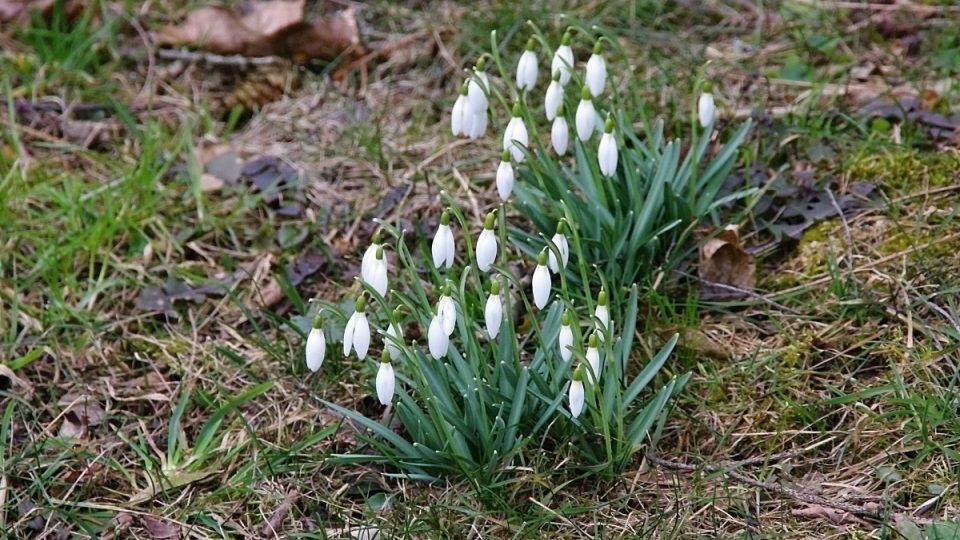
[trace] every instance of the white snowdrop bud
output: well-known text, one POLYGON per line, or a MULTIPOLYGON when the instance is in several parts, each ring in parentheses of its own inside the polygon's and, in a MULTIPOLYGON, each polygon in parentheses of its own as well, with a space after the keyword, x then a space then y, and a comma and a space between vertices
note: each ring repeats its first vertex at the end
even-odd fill
POLYGON ((551 290, 551 278, 550 273, 547 267, 548 251, 545 247, 539 255, 532 279, 532 286, 534 303, 538 309, 542 309, 547 305, 551 290))
POLYGON ((496 217, 496 212, 491 212, 486 217, 483 230, 478 238, 476 246, 476 262, 480 270, 484 272, 489 271, 496 258, 498 249, 497 240, 494 230, 494 225, 496 217))
POLYGON ((503 308, 502 299, 500 293, 500 285, 498 281, 494 280, 491 285, 490 290, 490 294, 487 299, 484 312, 486 329, 491 339, 495 339, 499 333, 503 318, 503 308))
POLYGON ((462 135, 466 136, 470 133, 475 115, 469 101, 468 92, 468 83, 464 83, 452 109, 451 120, 451 128, 453 135, 458 136, 462 135))
POLYGON ((554 74, 546 91, 544 101, 544 105, 546 116, 548 120, 553 120, 560 114, 559 109, 563 102, 563 87, 560 82, 560 72, 554 74))
POLYGON ((589 336, 587 350, 585 356, 592 371, 593 380, 599 380, 601 368, 598 346, 598 340, 596 334, 593 334, 589 336))
POLYGON ((378 399, 383 406, 391 405, 395 389, 395 374, 394 369, 390 361, 390 357, 388 352, 384 349, 376 378, 376 387, 378 399))
POLYGON ((574 372, 572 380, 569 389, 569 409, 572 416, 576 418, 580 415, 583 409, 585 400, 585 395, 583 381, 583 373, 582 366, 578 366, 574 372))
POLYGON ((698 102, 698 116, 701 127, 705 128, 714 123, 716 116, 716 108, 714 98, 712 92, 712 86, 709 82, 704 85, 703 93, 700 96, 698 102))
POLYGON ((499 197, 504 201, 508 199, 512 192, 515 180, 514 170, 511 163, 511 154, 508 150, 504 150, 496 174, 496 184, 499 197))
POLYGON ((561 325, 558 337, 558 344, 562 360, 567 361, 572 357, 572 349, 574 337, 571 324, 572 322, 572 318, 569 312, 564 312, 561 318, 561 325))
POLYGON ((449 344, 449 335, 444 331, 442 318, 437 314, 432 319, 428 329, 428 346, 431 357, 438 360, 446 355, 449 344))
POLYGON ((558 156, 564 156, 567 150, 569 141, 569 127, 566 119, 562 114, 562 106, 560 109, 561 113, 554 118, 551 130, 551 144, 558 156))
POLYGON ((602 49, 601 42, 598 40, 595 44, 592 55, 587 62, 585 80, 586 84, 590 89, 593 96, 598 98, 603 92, 607 76, 607 71, 605 61, 602 55, 602 49))
POLYGON ((560 259, 558 262, 556 253, 552 250, 549 250, 549 267, 553 273, 558 273, 560 269, 565 267, 569 259, 569 246, 568 241, 565 235, 566 227, 566 219, 561 219, 558 223, 555 235, 550 239, 556 247, 560 254, 560 259))
POLYGON ((571 47, 572 39, 570 32, 566 32, 562 38, 560 47, 556 50, 551 63, 551 74, 560 73, 560 83, 563 87, 570 81, 572 72, 574 68, 574 55, 571 47))
POLYGON ((597 321, 596 324, 597 333, 601 342, 604 341, 607 334, 612 334, 612 327, 610 323, 610 317, 608 305, 608 297, 605 290, 601 288, 595 310, 594 316, 597 321))
POLYGON ((437 305, 437 314, 442 321, 444 330, 448 336, 452 334, 455 328, 457 319, 456 305, 451 295, 451 288, 449 284, 445 284, 437 305))
POLYGON ((441 214, 439 226, 432 243, 432 256, 435 267, 438 268, 445 265, 447 269, 451 268, 454 262, 455 250, 455 242, 453 234, 449 224, 450 220, 449 213, 445 211, 441 214))
POLYGON ((344 331, 343 344, 343 352, 344 356, 349 356, 351 350, 355 350, 359 359, 365 359, 370 343, 370 331, 368 321, 364 311, 366 306, 366 299, 361 295, 357 300, 355 306, 355 310, 348 321, 344 331))
POLYGON ((581 100, 577 108, 575 116, 575 122, 578 138, 582 141, 588 140, 593 134, 596 129, 596 124, 598 115, 593 105, 590 90, 587 86, 583 86, 581 94, 581 100))
POLYGON ((535 87, 538 74, 538 67, 534 41, 531 37, 526 44, 525 50, 522 54, 518 62, 516 76, 516 83, 518 90, 531 90, 535 87))
POLYGON ((605 131, 601 138, 598 150, 598 162, 601 173, 605 176, 613 176, 616 172, 618 161, 618 151, 617 142, 613 132, 614 126, 614 120, 609 113, 605 123, 605 131))
POLYGON ((322 321, 319 315, 314 318, 312 327, 308 335, 305 348, 305 356, 307 367, 313 372, 318 371, 322 365, 324 359, 326 347, 326 343, 324 334, 322 330, 322 321))
POLYGON ((522 110, 520 104, 516 103, 513 108, 511 120, 509 121, 504 133, 503 146, 503 150, 509 150, 515 161, 522 162, 525 158, 523 150, 528 146, 529 142, 528 132, 522 117, 522 110))

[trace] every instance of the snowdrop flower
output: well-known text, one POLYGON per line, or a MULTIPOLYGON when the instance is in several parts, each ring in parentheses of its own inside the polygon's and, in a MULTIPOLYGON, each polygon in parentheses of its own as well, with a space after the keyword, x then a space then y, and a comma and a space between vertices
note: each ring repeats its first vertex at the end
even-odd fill
POLYGON ((547 119, 552 121, 559 113, 559 109, 563 102, 563 87, 560 83, 560 73, 556 72, 553 76, 551 81, 546 90, 544 101, 544 106, 547 119))
POLYGON ((349 319, 344 330, 343 343, 343 350, 344 356, 349 356, 351 349, 355 350, 359 359, 365 359, 370 343, 370 331, 369 326, 365 312, 366 301, 364 297, 360 296, 357 300, 355 306, 355 310, 349 319))
POLYGON ((512 192, 515 180, 514 170, 511 163, 511 155, 508 150, 504 150, 496 174, 496 184, 499 196, 501 200, 506 201, 512 192))
POLYGON ((469 101, 468 92, 468 83, 465 82, 461 89, 460 93, 454 104, 451 117, 451 129, 454 136, 467 135, 471 132, 475 115, 469 101))
POLYGON ((577 108, 575 116, 575 122, 577 134, 581 141, 585 141, 589 139, 595 131, 598 115, 592 102, 592 98, 589 87, 583 85, 581 95, 581 100, 577 108))
POLYGON ((701 127, 705 128, 714 123, 716 116, 716 108, 714 98, 712 92, 712 84, 708 82, 704 84, 703 91, 699 98, 698 105, 698 114, 701 127))
POLYGON ((307 367, 313 372, 318 371, 323 363, 326 347, 326 343, 324 334, 322 330, 322 321, 319 315, 314 318, 312 327, 307 337, 305 349, 305 354, 307 367))
POLYGON ((387 406, 391 404, 395 388, 395 374, 394 369, 390 361, 390 356, 385 348, 382 354, 380 363, 376 378, 376 387, 378 399, 382 405, 387 406))
POLYGON ((618 151, 617 142, 613 133, 614 127, 614 122, 612 115, 608 114, 605 124, 605 129, 600 141, 598 151, 598 160, 601 173, 605 176, 613 176, 616 172, 618 160, 618 151))
POLYGON ((520 162, 524 161, 524 154, 523 149, 527 147, 529 143, 528 132, 522 117, 522 110, 520 104, 516 103, 513 107, 511 120, 509 122, 504 133, 503 142, 503 149, 510 151, 515 161, 520 162))
POLYGON ((497 239, 493 229, 496 216, 496 212, 491 212, 486 217, 483 230, 479 236, 476 247, 476 261, 480 271, 486 272, 489 271, 497 256, 497 239))
POLYGON ((503 317, 503 308, 502 299, 500 295, 500 283, 496 280, 491 283, 490 294, 487 299, 484 312, 486 329, 491 339, 495 339, 499 333, 503 317))
POLYGON ((612 333, 612 328, 610 322, 610 318, 608 306, 608 298, 605 290, 602 288, 598 295, 597 307, 596 305, 594 316, 596 320, 596 327, 599 338, 602 342, 608 333, 612 333))
POLYGON ((532 286, 534 302, 538 309, 543 309, 546 305, 548 301, 551 289, 551 278, 550 273, 547 267, 548 249, 544 248, 538 256, 537 265, 534 272, 532 280, 532 286))
POLYGON ((435 268, 440 268, 445 265, 447 269, 451 268, 454 262, 455 250, 455 240, 451 229, 449 225, 450 219, 448 211, 444 211, 441 215, 440 222, 432 243, 432 257, 435 268))
POLYGON ((485 58, 481 57, 478 61, 468 82, 468 97, 471 109, 475 113, 485 113, 488 105, 487 92, 489 89, 489 84, 487 76, 484 71, 485 67, 485 58))
POLYGON ((569 259, 569 245, 565 235, 566 225, 565 219, 561 219, 558 223, 555 235, 550 239, 556 247, 560 254, 559 262, 553 249, 549 250, 549 267, 553 273, 558 273, 561 268, 565 267, 569 259))
POLYGON ((558 343, 562 360, 567 361, 571 358, 572 354, 573 339, 574 339, 571 323, 571 316, 569 312, 565 311, 561 318, 561 325, 558 338, 558 343))
POLYGON ((594 97, 599 97, 603 92, 607 76, 607 71, 605 61, 602 55, 602 46, 599 40, 594 45, 593 53, 587 62, 585 80, 594 97))
POLYGON ((449 343, 449 336, 445 331, 443 325, 443 320, 439 315, 435 315, 432 319, 428 331, 428 346, 430 354, 434 359, 438 360, 447 354, 449 343))
POLYGON ((598 339, 596 333, 589 336, 587 350, 585 356, 592 371, 593 380, 599 380, 601 367, 598 346, 598 339))
POLYGON ((534 41, 531 37, 526 44, 525 50, 522 54, 518 62, 516 76, 516 83, 518 90, 531 90, 535 87, 538 74, 538 67, 534 41))
POLYGON ((572 36, 570 32, 566 32, 562 38, 560 47, 556 50, 551 63, 551 74, 560 73, 560 85, 564 86, 570 81, 573 68, 574 68, 574 59, 573 52, 571 48, 572 36))
POLYGON ((563 113, 562 104, 558 109, 558 113, 554 118, 551 130, 551 144, 558 156, 563 156, 566 152, 569 140, 569 129, 567 121, 563 113))
POLYGON ((368 283, 372 280, 370 278, 376 257, 377 250, 382 246, 382 239, 381 230, 378 229, 373 236, 370 246, 366 250, 362 258, 360 275, 363 281, 368 283))
POLYGON ((388 284, 388 271, 385 254, 382 246, 377 248, 373 263, 369 270, 369 275, 364 278, 365 282, 382 296, 386 295, 388 284))
POLYGON ((572 416, 576 418, 581 414, 584 405, 585 397, 583 382, 583 371, 582 366, 578 366, 575 370, 573 376, 569 389, 569 409, 572 416))
POLYGON ((441 320, 445 332, 448 336, 452 334, 455 328, 457 319, 456 306, 451 296, 451 289, 449 284, 445 284, 437 305, 437 315, 441 320))
POLYGON ((396 360, 401 356, 401 351, 396 342, 403 340, 403 334, 397 322, 395 321, 399 321, 401 315, 399 309, 396 309, 393 314, 392 321, 389 325, 386 332, 387 337, 384 341, 385 345, 385 350, 389 353, 391 360, 396 360))
POLYGON ((474 111, 469 128, 465 133, 470 139, 475 140, 484 135, 488 124, 487 111, 483 110, 484 111, 474 111))

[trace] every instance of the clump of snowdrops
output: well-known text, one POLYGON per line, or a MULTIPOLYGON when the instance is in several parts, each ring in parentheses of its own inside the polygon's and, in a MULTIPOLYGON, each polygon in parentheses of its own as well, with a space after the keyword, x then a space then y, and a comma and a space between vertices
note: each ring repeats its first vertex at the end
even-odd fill
POLYGON ((444 210, 430 242, 384 221, 362 259, 359 291, 350 314, 322 301, 306 343, 306 366, 318 371, 326 354, 325 317, 343 323, 342 355, 364 362, 384 416, 371 417, 331 402, 324 403, 360 427, 366 449, 331 457, 337 463, 380 463, 408 478, 433 479, 443 475, 460 475, 479 482, 513 468, 534 466, 527 446, 558 450, 557 460, 601 474, 619 473, 662 427, 670 397, 679 392, 688 377, 673 377, 652 392, 647 389, 677 343, 674 336, 651 359, 630 361, 637 324, 638 286, 699 223, 717 209, 716 194, 733 164, 749 125, 745 123, 710 161, 705 153, 716 121, 716 107, 708 84, 704 84, 696 106, 695 142, 681 163, 679 141, 665 141, 662 122, 638 135, 628 112, 619 107, 604 55, 605 38, 593 39, 586 29, 570 29, 553 50, 540 30, 534 28, 510 75, 492 35, 492 54, 480 58, 461 86, 450 115, 452 134, 482 140, 498 107, 510 113, 493 160, 500 204, 480 220, 469 220, 450 195, 442 193, 444 210), (574 35, 590 40, 590 56, 582 68, 574 55, 574 35), (541 77, 542 51, 550 51, 550 66, 541 77), (488 57, 496 67, 499 77, 486 73, 488 57), (549 134, 540 135, 541 116, 549 125, 549 134), (515 208, 527 219, 507 218, 515 208), (524 229, 529 223, 538 229, 535 235, 524 229))

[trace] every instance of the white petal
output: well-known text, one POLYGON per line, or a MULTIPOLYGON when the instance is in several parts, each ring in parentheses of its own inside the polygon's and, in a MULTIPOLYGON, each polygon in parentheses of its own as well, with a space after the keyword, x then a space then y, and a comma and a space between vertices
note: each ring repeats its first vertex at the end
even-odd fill
POLYGON ((430 324, 428 331, 428 345, 431 356, 435 359, 440 359, 446 355, 449 342, 449 338, 443 327, 443 322, 439 316, 434 316, 430 324))
POLYGON ((551 144, 558 155, 561 156, 565 154, 567 150, 569 139, 569 130, 567 122, 565 118, 561 116, 557 116, 554 120, 551 130, 551 144))
POLYGON ((516 84, 519 90, 532 90, 536 84, 536 80, 538 75, 537 55, 532 51, 526 50, 521 56, 518 62, 516 78, 516 84))
POLYGON ((354 330, 353 339, 353 345, 359 359, 363 360, 367 354, 370 342, 370 331, 368 322, 365 313, 354 314, 358 315, 354 330))
POLYGON ((538 309, 542 309, 546 306, 551 290, 551 277, 548 268, 544 265, 537 265, 532 278, 532 286, 534 299, 534 303, 538 309))
POLYGON ((576 111, 575 119, 577 135, 581 141, 586 141, 591 137, 596 128, 597 114, 593 105, 592 100, 581 100, 576 111))
POLYGON ((385 256, 384 254, 384 258, 379 260, 375 260, 370 272, 369 278, 365 281, 382 296, 386 295, 388 284, 388 273, 385 256))
POLYGON ((702 127, 705 128, 714 122, 716 113, 715 101, 712 93, 702 93, 699 99, 698 110, 699 121, 702 127))
POLYGON ((469 107, 466 96, 463 95, 459 95, 454 104, 451 116, 451 128, 453 135, 457 136, 466 134, 464 123, 464 109, 469 107))
POLYGON ((454 264, 455 250, 455 240, 452 231, 448 226, 444 232, 443 231, 446 256, 446 267, 449 269, 454 264))
MULTIPOLYGON (((396 361, 400 356, 402 351, 401 350, 394 340, 389 338, 384 340, 386 349, 391 359, 396 361)), ((403 339, 403 337, 399 327, 395 323, 391 323, 388 328, 386 333, 399 341, 403 339)))
POLYGON ((551 76, 559 71, 560 75, 560 84, 564 86, 571 80, 571 73, 574 67, 574 58, 572 48, 568 45, 561 45, 556 51, 552 60, 551 67, 551 76))
POLYGON ((385 406, 391 404, 395 388, 395 375, 393 366, 388 362, 381 362, 376 378, 376 387, 378 398, 381 404, 385 406))
POLYGON ((481 233, 478 239, 476 249, 476 261, 480 270, 485 272, 489 271, 496 258, 497 252, 497 239, 492 229, 484 229, 481 233))
POLYGON ((554 120, 557 116, 558 110, 563 101, 563 92, 562 85, 557 81, 551 81, 546 91, 544 102, 546 116, 548 120, 554 120))
POLYGON ((599 378, 601 366, 600 365, 599 352, 597 348, 593 347, 588 347, 585 355, 588 362, 593 372, 593 376, 598 380, 599 378))
POLYGON ((441 296, 438 302, 437 314, 442 320, 444 330, 448 336, 452 334, 455 328, 457 317, 456 306, 451 296, 441 296))
POLYGON ((348 357, 353 346, 354 340, 355 330, 357 323, 358 314, 355 311, 348 320, 344 330, 343 343, 343 355, 348 357))
POLYGON ((604 133, 601 138, 598 150, 598 160, 601 173, 606 176, 613 176, 616 172, 618 160, 618 150, 616 141, 613 133, 604 133))
POLYGON ((484 135, 488 124, 488 119, 486 111, 473 112, 469 130, 467 132, 468 138, 475 140, 484 135))
POLYGON ((521 117, 512 117, 508 124, 504 134, 503 146, 504 150, 509 150, 514 159, 518 162, 522 162, 524 158, 524 154, 521 147, 527 147, 529 143, 528 133, 525 125, 521 117))
POLYGON ((498 167, 496 175, 496 183, 499 196, 501 200, 506 201, 512 192, 515 180, 513 167, 509 161, 501 161, 498 167))
POLYGON ((610 327, 610 318, 608 306, 596 305, 594 317, 600 320, 597 324, 597 329, 600 330, 597 334, 598 338, 601 342, 605 339, 607 333, 612 333, 612 329, 610 327))
POLYGON ((324 360, 326 346, 325 337, 322 330, 318 328, 312 328, 308 335, 305 350, 306 362, 307 366, 311 371, 315 372, 319 370, 324 360))
POLYGON ((474 71, 474 75, 470 79, 468 86, 468 96, 471 109, 475 113, 482 112, 486 112, 488 103, 485 91, 489 86, 486 74, 483 72, 474 71))
POLYGON ((571 414, 576 419, 581 413, 583 409, 585 399, 584 388, 582 381, 572 380, 569 391, 569 406, 571 414))
POLYGON ((371 244, 364 253, 361 264, 361 270, 360 274, 363 281, 369 281, 369 277, 372 266, 376 258, 376 252, 380 245, 378 244, 371 244))
POLYGON ((487 331, 491 339, 495 339, 499 332, 502 323, 503 311, 502 301, 500 295, 490 295, 486 301, 485 310, 485 322, 487 331))
POLYGON ((605 60, 601 55, 593 54, 588 60, 586 68, 586 83, 594 97, 600 96, 603 92, 607 75, 605 60))
POLYGON ((574 336, 571 327, 567 325, 562 325, 559 332, 558 341, 561 357, 564 361, 568 361, 572 355, 572 349, 574 336))
POLYGON ((434 237, 431 248, 432 257, 435 268, 440 268, 448 258, 447 249, 448 249, 446 232, 451 232, 449 225, 440 224, 434 237))
POLYGON ((555 273, 558 273, 561 267, 565 267, 569 258, 569 246, 565 235, 557 233, 553 236, 551 240, 557 248, 560 253, 560 262, 559 266, 556 255, 552 249, 548 251, 548 265, 551 271, 555 273))

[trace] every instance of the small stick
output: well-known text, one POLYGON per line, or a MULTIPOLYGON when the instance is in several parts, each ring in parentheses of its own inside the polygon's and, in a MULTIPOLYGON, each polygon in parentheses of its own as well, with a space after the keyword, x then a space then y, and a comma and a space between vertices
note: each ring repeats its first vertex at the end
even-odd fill
POLYGON ((242 67, 280 64, 286 62, 277 56, 253 57, 248 57, 240 55, 223 55, 201 52, 197 52, 181 49, 158 49, 157 56, 162 59, 169 60, 175 60, 191 62, 200 62, 210 65, 242 67))
POLYGON ((786 312, 795 315, 801 315, 800 311, 781 304, 753 291, 730 285, 715 282, 678 270, 674 270, 675 273, 682 276, 690 279, 694 279, 705 285, 748 296, 761 301, 786 312))
POLYGON ((300 495, 296 490, 291 490, 270 517, 264 524, 261 529, 261 536, 265 537, 279 537, 279 532, 278 530, 294 505, 297 501, 300 495))

